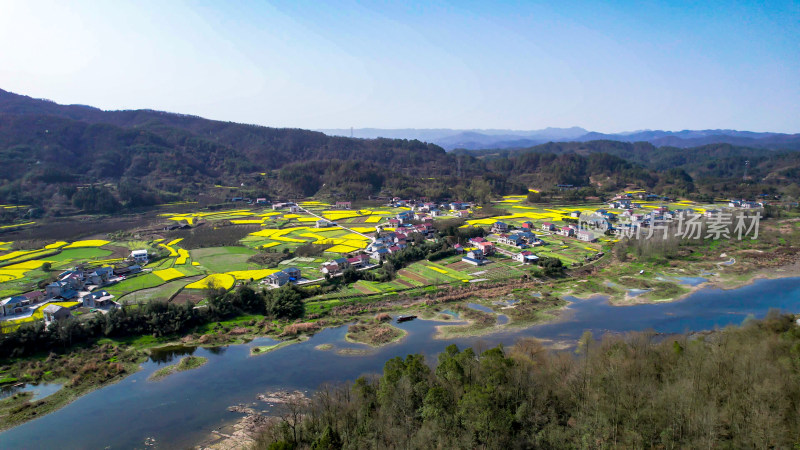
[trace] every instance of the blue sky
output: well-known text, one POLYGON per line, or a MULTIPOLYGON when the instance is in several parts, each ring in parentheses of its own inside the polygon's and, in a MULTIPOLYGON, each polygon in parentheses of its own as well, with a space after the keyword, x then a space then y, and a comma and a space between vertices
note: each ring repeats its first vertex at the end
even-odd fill
POLYGON ((0 88, 61 103, 83 103, 107 109, 149 108, 200 115, 209 118, 284 127, 315 128, 492 128, 531 129, 576 126, 603 132, 649 129, 737 128, 758 131, 800 132, 800 2, 496 2, 349 2, 89 1, 53 2, 0 0, 0 88))

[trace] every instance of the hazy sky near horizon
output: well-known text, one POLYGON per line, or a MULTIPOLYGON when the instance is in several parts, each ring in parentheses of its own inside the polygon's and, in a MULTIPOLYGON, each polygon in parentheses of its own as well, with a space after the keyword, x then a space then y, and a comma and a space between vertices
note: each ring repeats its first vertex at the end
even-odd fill
POLYGON ((616 1, 514 2, 396 2, 94 1, 0 0, 0 89, 64 103, 82 103, 110 110, 147 108, 198 115, 209 118, 281 127, 316 128, 483 128, 532 129, 577 126, 604 132, 652 129, 734 128, 756 131, 800 132, 800 2, 713 1, 691 2, 616 1))

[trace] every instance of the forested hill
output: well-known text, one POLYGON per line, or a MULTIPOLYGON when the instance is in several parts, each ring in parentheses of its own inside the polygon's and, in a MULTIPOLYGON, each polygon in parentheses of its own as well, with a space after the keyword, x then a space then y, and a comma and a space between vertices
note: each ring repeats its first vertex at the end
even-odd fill
POLYGON ((745 176, 754 181, 767 181, 775 183, 796 183, 800 178, 800 152, 789 150, 775 150, 738 146, 725 143, 709 144, 693 148, 657 147, 647 142, 626 142, 607 140, 584 142, 552 142, 522 149, 456 150, 456 154, 467 154, 487 161, 495 159, 517 159, 533 154, 579 155, 606 154, 615 156, 657 172, 673 169, 679 169, 686 172, 695 178, 722 180, 742 180, 745 176))
MULTIPOLYGON (((395 162, 405 165, 414 164, 420 157, 429 160, 443 159, 444 150, 434 145, 413 141, 395 139, 357 140, 338 137, 329 137, 322 133, 299 129, 274 128, 210 120, 198 117, 150 110, 104 111, 91 107, 79 105, 61 105, 45 100, 34 99, 0 90, 0 114, 4 115, 3 124, 14 128, 8 131, 21 135, 30 134, 38 124, 49 125, 47 116, 63 119, 52 124, 59 129, 72 129, 68 139, 74 139, 77 132, 88 130, 90 134, 101 128, 85 126, 102 124, 117 127, 104 129, 123 134, 123 130, 129 133, 134 129, 142 136, 149 136, 142 141, 152 141, 154 136, 164 144, 176 143, 180 146, 194 145, 205 146, 205 150, 211 150, 215 147, 227 147, 235 150, 238 156, 243 156, 255 164, 263 164, 265 169, 278 168, 290 162, 331 158, 368 160, 389 164, 395 162), (416 157, 405 160, 409 153, 414 153, 416 157)), ((123 139, 127 145, 132 141, 123 139)))
POLYGON ((0 203, 37 203, 38 197, 51 197, 53 185, 127 181, 138 185, 134 189, 171 199, 192 197, 216 185, 252 187, 262 195, 312 195, 330 180, 336 185, 352 185, 356 195, 375 193, 382 187, 386 173, 412 177, 445 175, 451 171, 452 159, 440 147, 414 140, 386 139, 365 140, 326 136, 322 133, 297 129, 281 129, 208 120, 199 117, 145 110, 131 111, 105 111, 81 105, 63 105, 0 91, 0 157, 4 163, 0 169, 0 203))
MULTIPOLYGON (((656 148, 649 144, 602 141, 583 143, 549 144, 521 151, 446 153, 441 147, 411 139, 354 139, 298 129, 284 129, 209 120, 198 117, 149 110, 105 111, 83 105, 61 105, 0 90, 0 204, 31 204, 39 213, 111 212, 130 207, 144 207, 165 202, 187 200, 211 203, 237 196, 282 199, 316 195, 331 199, 361 199, 373 196, 425 197, 485 201, 499 195, 527 193, 529 187, 548 189, 562 183, 585 187, 583 195, 595 195, 634 185, 682 195, 716 188, 714 183, 699 187, 689 174, 696 169, 699 177, 742 178, 734 169, 741 166, 741 159, 749 157, 759 182, 769 174, 773 190, 789 185, 799 166, 791 155, 779 159, 776 152, 731 146, 693 149, 656 148)), ((744 194, 763 190, 761 186, 732 185, 744 194)), ((12 220, 0 214, 0 222, 12 220)))

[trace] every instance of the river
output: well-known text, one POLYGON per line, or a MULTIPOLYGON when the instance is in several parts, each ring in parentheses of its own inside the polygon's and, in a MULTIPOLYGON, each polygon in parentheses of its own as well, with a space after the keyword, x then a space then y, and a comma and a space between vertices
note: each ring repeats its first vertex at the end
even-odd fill
POLYGON ((211 430, 227 424, 242 416, 227 411, 228 406, 243 403, 253 403, 258 393, 281 389, 311 391, 324 382, 347 382, 363 374, 380 372, 386 359, 411 353, 423 353, 430 361, 449 344, 455 343, 461 347, 476 345, 484 348, 502 343, 508 345, 523 336, 573 343, 588 329, 598 337, 604 333, 651 329, 661 333, 677 333, 706 330, 741 323, 749 315, 762 318, 771 307, 790 312, 800 312, 800 277, 759 281, 735 290, 701 289, 681 301, 616 307, 609 305, 604 297, 597 296, 585 300, 573 298, 558 320, 519 330, 502 332, 487 336, 448 340, 433 339, 434 328, 443 322, 416 320, 396 325, 408 331, 408 336, 401 341, 360 356, 346 356, 313 348, 321 344, 331 344, 336 348, 367 348, 344 342, 346 327, 323 330, 307 341, 284 347, 264 355, 250 356, 250 347, 275 342, 267 338, 260 338, 248 344, 215 349, 186 349, 194 355, 208 357, 208 363, 198 369, 177 373, 157 382, 146 381, 152 372, 180 357, 180 353, 163 355, 144 363, 141 370, 119 382, 86 395, 56 412, 0 433, 0 448, 50 449, 119 448, 145 448, 146 438, 158 448, 186 448, 206 438, 211 430))

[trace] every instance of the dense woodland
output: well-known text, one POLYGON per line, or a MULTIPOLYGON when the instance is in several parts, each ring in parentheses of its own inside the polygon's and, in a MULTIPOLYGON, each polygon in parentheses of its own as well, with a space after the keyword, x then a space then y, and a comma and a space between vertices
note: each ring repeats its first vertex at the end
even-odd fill
MULTIPOLYGON (((527 193, 528 186, 550 191, 558 184, 570 184, 582 189, 579 196, 600 196, 631 185, 675 195, 740 196, 787 194, 793 198, 799 197, 800 153, 717 144, 685 149, 612 141, 550 143, 527 149, 446 152, 440 147, 418 141, 393 139, 353 139, 296 129, 280 129, 207 120, 197 117, 146 110, 130 111, 104 111, 80 105, 67 106, 0 91, 0 180, 0 203, 32 205, 22 213, 32 216, 121 211, 181 200, 217 202, 231 196, 283 199, 315 195, 332 199, 361 199, 376 196, 447 198, 483 202, 500 195, 527 193), (744 161, 750 161, 746 178, 744 161)), ((17 217, 13 213, 0 219, 7 222, 17 217)))
MULTIPOLYGON (((501 164, 508 164, 507 161, 521 161, 526 159, 549 158, 555 155, 589 156, 594 155, 615 156, 623 159, 635 167, 663 175, 659 179, 667 179, 678 188, 693 192, 710 194, 749 195, 784 193, 796 199, 800 196, 800 152, 793 150, 776 150, 738 146, 727 144, 709 144, 693 148, 657 147, 647 142, 625 142, 605 140, 583 142, 553 142, 528 148, 495 150, 459 150, 453 153, 473 156, 488 162, 497 161, 501 164)), ((651 187, 659 178, 650 179, 651 187)))
POLYGON ((388 360, 380 377, 361 377, 350 386, 323 386, 310 401, 295 401, 280 408, 279 417, 263 435, 256 448, 362 449, 367 448, 558 448, 792 448, 800 441, 800 330, 791 317, 771 312, 764 321, 750 321, 740 328, 732 327, 716 333, 691 336, 658 336, 648 332, 605 336, 598 342, 587 332, 574 353, 547 351, 536 339, 522 339, 514 347, 479 351, 448 346, 432 369, 420 354, 388 360))

